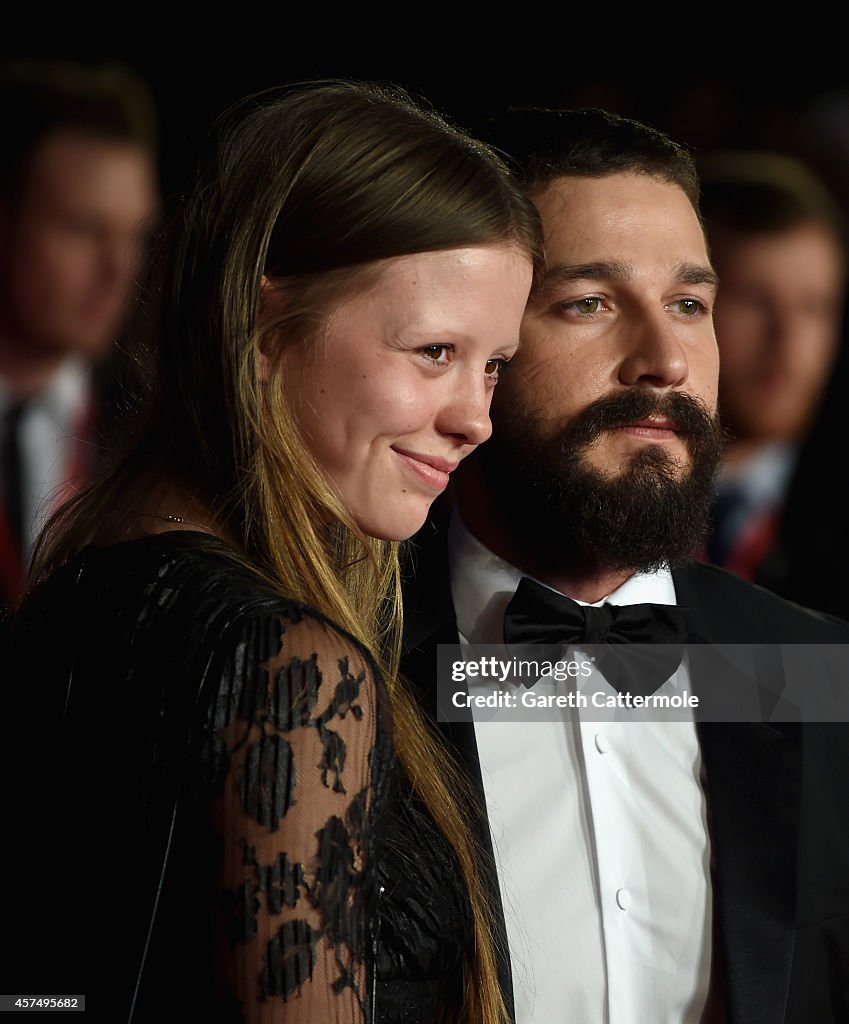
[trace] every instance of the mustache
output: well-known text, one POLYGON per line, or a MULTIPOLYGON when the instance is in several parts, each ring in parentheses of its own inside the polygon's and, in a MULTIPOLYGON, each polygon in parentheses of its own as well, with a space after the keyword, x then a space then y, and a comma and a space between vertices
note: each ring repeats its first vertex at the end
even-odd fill
POLYGON ((591 445, 604 432, 620 428, 650 417, 669 419, 693 452, 726 444, 728 437, 718 418, 702 401, 684 393, 674 392, 659 394, 649 388, 632 388, 623 392, 598 399, 577 414, 562 431, 560 439, 564 446, 579 448, 591 445))

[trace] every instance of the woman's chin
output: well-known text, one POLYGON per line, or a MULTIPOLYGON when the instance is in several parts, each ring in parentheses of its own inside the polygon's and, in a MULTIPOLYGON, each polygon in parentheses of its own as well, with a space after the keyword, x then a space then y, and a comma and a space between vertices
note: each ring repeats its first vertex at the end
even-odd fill
POLYGON ((422 527, 426 521, 430 506, 429 502, 427 506, 414 514, 408 511, 396 516, 384 514, 379 516, 361 517, 356 517, 357 524, 364 533, 376 539, 391 542, 400 542, 408 539, 417 533, 422 527))

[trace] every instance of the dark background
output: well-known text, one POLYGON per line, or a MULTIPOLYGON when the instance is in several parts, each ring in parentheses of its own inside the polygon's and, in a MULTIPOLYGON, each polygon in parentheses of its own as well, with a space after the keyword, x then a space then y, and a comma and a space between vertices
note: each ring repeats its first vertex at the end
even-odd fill
MULTIPOLYGON (((806 158, 820 173, 849 211, 849 62, 842 53, 828 54, 829 25, 802 22, 786 31, 782 43, 767 42, 766 27, 736 29, 714 45, 682 15, 647 35, 645 27, 611 26, 584 7, 581 21, 567 26, 530 24, 512 41, 503 25, 497 42, 450 37, 451 25, 441 34, 422 19, 406 32, 395 32, 395 44, 376 45, 362 24, 351 24, 350 45, 343 44, 345 30, 336 23, 331 40, 316 29, 287 32, 277 24, 264 29, 262 9, 227 7, 217 25, 217 46, 208 42, 209 10, 199 15, 198 35, 184 32, 179 42, 165 25, 167 39, 131 49, 71 42, 85 37, 78 24, 64 40, 53 25, 53 41, 3 47, 0 57, 62 57, 90 63, 116 59, 133 67, 151 87, 160 114, 162 187, 166 196, 190 185, 199 146, 217 113, 241 96, 283 83, 329 76, 396 82, 466 127, 473 128, 478 117, 512 103, 569 107, 599 106, 655 125, 698 152, 715 147, 768 148, 806 158), (222 46, 221 27, 235 34, 222 46), (608 45, 615 34, 619 43, 615 56, 608 45)), ((333 24, 335 17, 329 10, 315 18, 333 24)), ((126 23, 120 36, 131 39, 135 30, 126 23)))

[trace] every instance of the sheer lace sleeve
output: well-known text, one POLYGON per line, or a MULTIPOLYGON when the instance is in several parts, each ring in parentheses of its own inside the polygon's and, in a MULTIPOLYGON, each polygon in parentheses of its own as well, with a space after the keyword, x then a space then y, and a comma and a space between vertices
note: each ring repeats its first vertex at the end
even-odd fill
POLYGON ((224 1001, 238 1000, 247 1023, 368 1022, 370 928, 374 911, 375 817, 381 804, 390 757, 382 684, 370 658, 352 639, 313 615, 294 610, 251 618, 224 644, 225 656, 204 705, 204 722, 197 756, 214 795, 210 802, 213 829, 221 841, 215 888, 216 973, 224 1001))

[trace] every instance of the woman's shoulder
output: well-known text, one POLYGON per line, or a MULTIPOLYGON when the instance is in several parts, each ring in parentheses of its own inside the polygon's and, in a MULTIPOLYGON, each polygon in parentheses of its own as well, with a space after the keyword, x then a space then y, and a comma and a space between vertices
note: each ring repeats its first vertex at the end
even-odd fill
POLYGON ((105 545, 87 545, 30 592, 13 627, 22 633, 37 636, 56 631, 66 634, 108 636, 125 648, 152 647, 198 653, 221 647, 232 636, 266 637, 256 649, 260 651, 287 632, 301 637, 301 643, 354 651, 367 660, 369 654, 358 641, 316 609, 279 592, 255 570, 241 561, 232 547, 220 538, 195 531, 180 529, 105 545))
MULTIPOLYGON (((17 614, 7 654, 14 678, 39 676, 41 699, 60 711, 73 672, 76 706, 88 708, 86 722, 101 722, 101 712, 142 725, 163 719, 177 734, 189 718, 208 732, 235 715, 248 723, 257 715, 279 727, 316 723, 323 729, 331 719, 348 715, 387 727, 390 719, 385 682, 367 647, 318 610, 281 594, 258 573, 240 562, 226 542, 197 532, 176 531, 103 546, 86 546, 34 589, 17 614)), ((29 687, 16 687, 31 715, 29 687)))
POLYGON ((149 614, 156 617, 172 613, 179 607, 210 612, 225 605, 230 611, 270 608, 296 608, 297 602, 279 593, 257 572, 244 563, 230 545, 216 536, 192 530, 174 530, 105 545, 89 545, 82 549, 64 570, 75 577, 75 585, 86 584, 99 590, 103 588, 130 601, 137 599, 149 607, 149 614))

